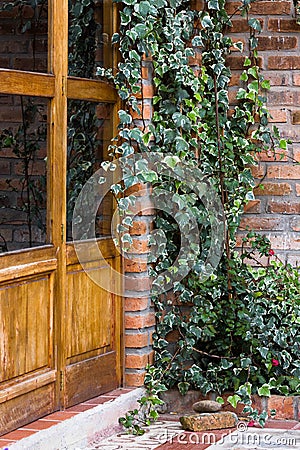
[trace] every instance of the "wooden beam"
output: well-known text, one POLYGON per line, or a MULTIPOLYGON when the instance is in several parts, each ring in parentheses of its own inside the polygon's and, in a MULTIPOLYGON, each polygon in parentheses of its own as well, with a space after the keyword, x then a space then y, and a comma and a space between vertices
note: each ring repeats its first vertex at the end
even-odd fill
POLYGON ((49 74, 45 74, 5 69, 0 69, 0 93, 10 94, 15 95, 22 95, 44 97, 48 97, 50 98, 54 96, 55 88, 55 79, 53 75, 49 74))
POLYGON ((81 79, 70 77, 68 77, 67 84, 67 97, 73 99, 96 101, 104 103, 115 103, 118 98, 116 90, 112 87, 109 83, 98 80, 81 79))

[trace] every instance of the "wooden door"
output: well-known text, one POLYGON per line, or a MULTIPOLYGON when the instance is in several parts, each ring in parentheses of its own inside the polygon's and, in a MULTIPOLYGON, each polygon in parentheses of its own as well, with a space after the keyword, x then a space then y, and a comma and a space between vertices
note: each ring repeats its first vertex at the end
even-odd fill
MULTIPOLYGON (((109 84, 72 74, 68 68, 68 32, 70 21, 68 0, 40 0, 40 8, 31 16, 27 7, 27 19, 21 23, 22 29, 15 28, 17 7, 0 12, 0 29, 15 30, 9 41, 14 44, 11 51, 18 52, 34 47, 35 51, 31 70, 23 70, 29 60, 28 55, 12 55, 7 62, 1 53, 5 53, 5 36, 0 36, 0 122, 1 128, 0 183, 0 248, 3 252, 0 256, 0 434, 5 433, 56 410, 65 408, 121 385, 121 354, 120 347, 121 325, 121 300, 115 295, 103 290, 90 279, 79 263, 68 230, 68 223, 70 188, 68 184, 71 177, 68 165, 68 152, 71 145, 68 140, 68 125, 70 105, 76 108, 77 102, 90 102, 99 113, 109 106, 109 117, 105 118, 105 132, 97 136, 101 149, 97 148, 97 162, 106 156, 106 146, 116 122, 117 95, 109 84), (36 17, 40 19, 41 31, 37 30, 36 17), (46 136, 44 144, 39 144, 42 134, 46 136), (18 144, 16 136, 22 140, 22 145, 18 144), (32 41, 25 39, 30 34, 32 41), (45 57, 45 46, 49 50, 45 57)), ((109 232, 99 234, 99 244, 106 251, 102 252, 114 268, 120 271, 120 256, 116 254, 109 232)), ((111 1, 97 2, 106 34, 110 34, 114 18, 111 1)), ((91 259, 88 271, 101 267, 101 262, 91 259)), ((111 53, 106 51, 106 58, 111 58, 111 53)), ((2 0, 1 7, 10 1, 2 0)))

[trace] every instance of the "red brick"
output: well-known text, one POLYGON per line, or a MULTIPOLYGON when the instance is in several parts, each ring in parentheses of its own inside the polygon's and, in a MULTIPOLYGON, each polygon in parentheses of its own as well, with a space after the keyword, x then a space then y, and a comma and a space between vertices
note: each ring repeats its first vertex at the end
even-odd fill
POLYGON ((270 201, 269 200, 267 210, 268 208, 268 212, 272 213, 291 214, 300 214, 300 202, 290 201, 270 201))
POLYGON ((191 0, 191 8, 192 10, 201 11, 204 9, 204 0, 191 0))
POLYGON ((276 395, 272 395, 268 400, 268 412, 269 414, 272 409, 276 409, 276 414, 275 419, 292 419, 294 418, 293 397, 287 397, 276 395))
POLYGON ((3 161, 1 158, 0 163, 0 174, 4 175, 6 174, 10 174, 10 165, 9 161, 3 161))
POLYGON ((272 18, 268 20, 268 30, 272 31, 281 32, 299 32, 300 30, 300 25, 297 25, 296 20, 294 19, 284 19, 280 18, 276 19, 272 18))
POLYGON ((128 312, 129 311, 141 311, 145 310, 148 306, 148 298, 143 298, 145 297, 139 298, 124 297, 124 310, 128 312))
POLYGON ((124 268, 125 272, 136 273, 146 272, 148 266, 146 262, 143 262, 132 260, 125 258, 124 261, 124 268))
POLYGON ((267 178, 286 179, 295 179, 299 180, 300 178, 300 165, 293 165, 282 164, 278 165, 272 165, 267 168, 267 178))
POLYGON ((259 36, 258 39, 258 50, 262 51, 269 50, 285 50, 296 49, 298 45, 298 42, 297 37, 293 36, 259 36))
POLYGON ((267 182, 269 183, 264 183, 260 186, 256 187, 254 190, 255 195, 266 196, 268 195, 273 196, 281 196, 288 195, 291 193, 292 189, 291 185, 287 183, 275 183, 267 182))
POLYGON ((139 329, 139 328, 143 329, 149 327, 154 326, 156 322, 155 320, 155 316, 153 312, 150 312, 146 314, 136 315, 130 315, 126 314, 125 317, 125 328, 128 329, 139 329))
POLYGON ((147 185, 143 183, 137 183, 132 186, 126 189, 125 194, 126 196, 133 195, 137 197, 139 197, 147 195, 148 193, 147 185))
POLYGON ((9 184, 6 182, 7 178, 7 177, 3 178, 0 178, 0 190, 3 191, 11 191, 12 188, 19 190, 23 189, 22 188, 22 184, 21 181, 15 178, 11 180, 9 184))
MULTIPOLYGON (((264 177, 266 173, 266 169, 265 165, 261 165, 261 164, 257 166, 252 166, 251 168, 251 172, 254 178, 260 179, 260 178, 264 177)), ((259 154, 258 156, 257 154, 257 159, 260 158, 259 154)))
POLYGON ((34 69, 35 71, 46 72, 47 70, 47 60, 43 58, 35 58, 34 60, 30 58, 21 57, 17 57, 14 59, 14 63, 13 65, 14 69, 23 70, 29 70, 29 71, 34 69))
POLYGON ((247 217, 242 217, 240 225, 240 229, 243 230, 251 229, 258 230, 274 230, 279 231, 284 230, 285 226, 284 222, 282 219, 272 218, 265 218, 249 217, 245 216, 247 217))
POLYGON ((287 111, 284 109, 269 109, 271 116, 269 119, 269 122, 282 123, 286 123, 287 121, 287 111))
POLYGON ((286 250, 288 247, 288 243, 286 238, 282 233, 280 234, 274 235, 268 234, 267 237, 270 241, 271 245, 271 248, 275 250, 286 250))
POLYGON ((30 430, 20 429, 18 429, 16 430, 6 434, 1 437, 2 439, 11 440, 17 440, 17 441, 25 438, 31 435, 36 433, 36 431, 30 430))
POLYGON ((225 7, 228 14, 228 15, 232 16, 233 15, 240 14, 239 8, 242 6, 242 2, 240 1, 225 2, 225 7))
MULTIPOLYGON (((147 99, 148 98, 152 98, 154 94, 154 89, 152 85, 143 85, 143 98, 147 99)), ((137 98, 141 98, 142 96, 140 92, 138 95, 137 93, 137 98)))
MULTIPOLYGON (((249 27, 248 22, 246 19, 232 19, 232 27, 229 28, 229 32, 232 33, 242 33, 247 32, 249 31, 249 27)), ((259 19, 260 23, 263 29, 264 23, 264 19, 259 19)))
POLYGON ((279 131, 282 138, 291 140, 292 142, 296 142, 300 140, 300 127, 298 126, 280 126, 280 124, 278 124, 279 131))
POLYGON ((148 67, 142 67, 142 78, 144 79, 148 79, 149 77, 149 71, 148 67))
POLYGON ((145 368, 147 364, 151 364, 153 361, 153 351, 149 352, 150 353, 139 355, 140 354, 128 355, 128 353, 125 357, 125 367, 131 369, 141 369, 145 368))
POLYGON ((250 14, 269 15, 286 15, 291 13, 291 4, 290 0, 281 1, 283 0, 275 1, 263 1, 259 0, 258 2, 251 3, 250 8, 250 14))
POLYGON ((299 125, 300 123, 300 111, 296 111, 292 113, 292 124, 297 125, 299 125))
POLYGON ((149 338, 148 333, 138 333, 136 334, 125 334, 125 347, 132 348, 140 348, 147 347, 149 343, 149 338))
MULTIPOLYGON (((245 49, 246 43, 245 39, 239 38, 232 38, 232 40, 233 44, 240 43, 244 44, 243 45, 243 49, 244 47, 245 49)), ((239 48, 238 48, 233 45, 233 46, 230 47, 230 51, 233 52, 240 52, 239 48)))
POLYGON ((130 248, 129 252, 131 253, 144 254, 149 252, 149 248, 148 239, 144 240, 136 238, 133 238, 133 242, 130 248))
POLYGON ((274 106, 277 105, 290 106, 299 105, 300 103, 300 93, 299 91, 287 90, 282 90, 278 91, 272 90, 268 93, 268 105, 274 106))
MULTIPOLYGON (((33 175, 44 175, 46 172, 46 165, 44 161, 36 161, 32 164, 31 165, 30 170, 30 174, 33 175)), ((22 175, 24 172, 24 163, 21 161, 19 161, 14 164, 14 173, 18 175, 22 175)))
POLYGON ((290 222, 290 227, 293 231, 300 232, 300 217, 296 217, 296 216, 292 218, 290 222))
POLYGON ((240 74, 233 73, 231 76, 229 84, 229 86, 240 86, 241 83, 240 78, 240 74))
POLYGON ((237 94, 238 91, 236 90, 230 90, 228 93, 229 104, 232 105, 236 105, 238 102, 236 98, 237 94))
POLYGON ((132 291, 142 292, 147 291, 150 289, 150 279, 147 277, 135 278, 127 276, 125 280, 125 290, 132 291))
POLYGON ((300 74, 293 74, 293 84, 297 86, 300 86, 300 74))
POLYGON ((174 330, 170 332, 169 332, 166 337, 166 340, 171 343, 178 342, 179 338, 180 340, 180 335, 178 330, 174 330))
POLYGON ((271 72, 264 71, 264 75, 266 79, 270 81, 270 85, 273 86, 288 86, 290 83, 290 74, 288 73, 277 73, 273 71, 271 72))
POLYGON ((255 200, 250 200, 244 207, 244 213, 260 213, 261 211, 261 200, 257 199, 255 200))
POLYGON ((131 206, 130 209, 133 214, 138 214, 139 216, 143 215, 144 216, 155 215, 156 211, 153 207, 153 203, 152 203, 150 198, 145 197, 143 198, 138 198, 135 203, 135 205, 131 206))
POLYGON ((280 55, 276 56, 272 55, 268 57, 268 69, 271 70, 293 70, 300 69, 300 56, 293 55, 287 56, 280 55))
POLYGON ((288 161, 288 151, 282 150, 281 150, 274 151, 264 151, 258 154, 257 156, 257 160, 261 162, 276 162, 288 161))
POLYGON ((231 69, 232 70, 243 70, 244 68, 244 63, 245 59, 244 56, 240 55, 231 55, 226 58, 226 63, 231 69))
POLYGON ((130 227, 130 234, 133 235, 142 235, 146 234, 147 230, 147 225, 145 222, 139 221, 134 221, 132 227, 130 227))
POLYGON ((144 104, 143 107, 140 104, 139 107, 141 111, 141 112, 140 116, 136 111, 131 110, 132 119, 135 120, 141 120, 142 118, 145 120, 150 120, 152 116, 152 109, 150 105, 148 104, 144 104))
POLYGON ((130 386, 135 387, 143 386, 144 382, 145 375, 145 371, 140 371, 142 372, 132 373, 125 373, 125 385, 126 387, 130 386))

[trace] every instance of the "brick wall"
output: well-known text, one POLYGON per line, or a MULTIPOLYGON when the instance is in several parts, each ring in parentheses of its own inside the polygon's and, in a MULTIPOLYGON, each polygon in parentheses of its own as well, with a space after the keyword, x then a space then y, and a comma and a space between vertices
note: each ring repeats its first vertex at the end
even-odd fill
MULTIPOLYGON (((241 223, 241 231, 248 226, 270 238, 274 250, 283 260, 295 264, 300 258, 300 165, 296 164, 300 159, 300 26, 296 24, 293 0, 258 0, 251 8, 251 16, 259 19, 262 26, 262 32, 259 37, 259 50, 261 67, 266 78, 270 80, 271 86, 267 105, 272 115, 271 122, 278 126, 282 136, 293 141, 283 159, 267 154, 261 154, 258 166, 252 169, 258 184, 262 184, 265 188, 256 187, 255 192, 255 200, 249 203, 241 223)), ((143 382, 144 364, 151 358, 151 336, 155 322, 149 297, 134 298, 126 297, 125 302, 125 355, 126 384, 136 386, 143 382)), ((243 56, 236 51, 227 60, 232 70, 231 99, 234 104, 240 75, 243 65, 243 56)), ((245 45, 245 52, 247 52, 248 25, 246 20, 238 15, 232 19, 233 25, 230 33, 234 41, 242 41, 245 45)), ((151 84, 151 66, 146 61, 144 69, 144 86, 145 98, 144 111, 148 121, 151 117, 151 96, 153 90, 151 84)), ((145 266, 140 267, 127 264, 124 269, 128 272, 138 272, 138 278, 145 278, 145 290, 147 286, 145 266)), ((234 0, 228 0, 227 5, 229 13, 233 14, 241 3, 234 0)), ((149 231, 147 218, 142 216, 138 228, 143 230, 142 238, 144 242, 144 232, 149 231)), ((196 66, 202 61, 199 54, 190 63, 196 66)), ((194 0, 194 7, 201 10, 202 0, 194 0)))
MULTIPOLYGON (((278 127, 283 137, 292 141, 283 159, 269 154, 261 154, 258 167, 253 168, 253 172, 257 179, 257 185, 261 184, 263 188, 257 187, 254 191, 256 200, 249 204, 241 225, 242 230, 248 226, 265 235, 270 239, 274 250, 283 260, 295 264, 300 258, 300 165, 296 164, 300 162, 300 28, 296 23, 293 0, 259 0, 251 6, 250 15, 259 19, 262 26, 262 31, 258 38, 258 45, 261 68, 266 79, 270 79, 271 89, 268 95, 267 106, 272 115, 271 122, 278 127)), ((243 41, 247 52, 247 41, 246 37, 247 27, 246 19, 236 16, 232 19, 233 25, 231 35, 234 39, 243 41)), ((233 77, 231 97, 233 101, 236 89, 234 85, 238 79, 242 62, 241 55, 236 52, 228 58, 228 62, 232 69, 233 77)), ((240 3, 228 0, 228 11, 232 14, 240 3)))

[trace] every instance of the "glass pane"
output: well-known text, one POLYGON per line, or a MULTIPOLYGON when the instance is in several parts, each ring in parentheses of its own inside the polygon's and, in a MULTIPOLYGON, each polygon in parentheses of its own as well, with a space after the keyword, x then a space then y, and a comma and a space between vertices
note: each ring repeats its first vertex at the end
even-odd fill
POLYGON ((1 148, 0 157, 0 252, 4 252, 42 245, 46 243, 46 165, 47 143, 47 100, 39 98, 0 95, 0 144, 1 148))
MULTIPOLYGON (((107 160, 108 148, 111 142, 112 134, 112 116, 113 106, 109 104, 92 102, 77 100, 70 100, 68 104, 68 148, 67 171, 67 241, 72 240, 72 219, 75 202, 83 187, 88 180, 100 167, 102 161, 107 160)), ((112 214, 113 202, 112 194, 107 194, 99 207, 97 217, 95 228, 95 233, 96 237, 101 237, 110 235, 110 226, 112 214)))
POLYGON ((72 76, 87 78, 95 78, 95 75, 97 67, 112 67, 112 48, 110 43, 112 30, 112 0, 88 0, 82 3, 75 0, 70 0, 69 6, 69 75, 72 76))
POLYGON ((0 67, 5 68, 29 71, 47 72, 47 43, 48 13, 48 0, 0 0, 0 67))

